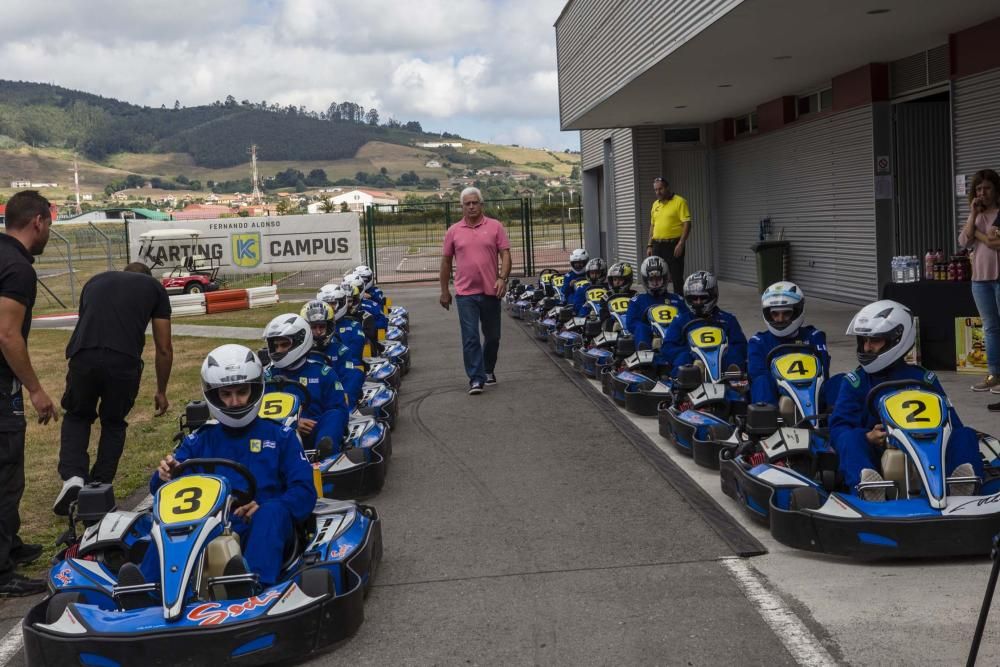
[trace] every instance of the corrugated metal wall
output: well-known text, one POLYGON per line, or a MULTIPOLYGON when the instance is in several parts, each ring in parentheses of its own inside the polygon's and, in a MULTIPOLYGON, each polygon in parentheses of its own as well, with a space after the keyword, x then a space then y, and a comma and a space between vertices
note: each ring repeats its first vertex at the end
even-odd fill
POLYGON ((634 130, 636 158, 635 174, 636 186, 637 229, 638 233, 637 247, 641 255, 640 259, 645 256, 646 246, 649 240, 650 224, 650 212, 655 196, 653 188, 653 180, 663 174, 662 155, 663 141, 662 130, 658 127, 639 127, 634 130))
POLYGON ((564 126, 672 52, 711 23, 739 4, 743 0, 666 0, 662 2, 649 2, 645 0, 573 0, 556 22, 556 34, 559 76, 560 114, 564 126))
MULTIPOLYGON (((964 175, 969 183, 976 170, 988 168, 1000 171, 1000 76, 1000 68, 990 71, 956 80, 953 89, 953 137, 956 175, 964 175)), ((963 225, 970 211, 966 196, 955 196, 957 226, 963 225)), ((950 191, 955 195, 955 186, 950 191)))
POLYGON ((916 101, 894 105, 895 163, 895 255, 923 255, 929 248, 940 248, 950 253, 957 241, 953 232, 952 216, 954 208, 952 199, 951 166, 950 108, 947 100, 926 102, 916 101))
POLYGON ((704 147, 683 149, 666 149, 663 154, 663 175, 669 182, 672 190, 687 200, 692 216, 692 230, 686 245, 685 262, 685 272, 689 274, 698 270, 707 270, 714 271, 713 248, 715 237, 712 232, 707 151, 704 147))
POLYGON ((604 140, 610 138, 612 145, 613 164, 610 170, 605 165, 604 178, 610 179, 609 186, 614 189, 612 201, 605 203, 605 208, 612 219, 607 222, 615 228, 608 236, 616 247, 610 260, 636 261, 638 257, 637 251, 636 208, 636 187, 635 150, 632 129, 627 128, 614 130, 581 130, 581 155, 583 170, 604 165, 604 140))
POLYGON ((755 256, 750 247, 758 238, 758 220, 770 216, 776 239, 779 229, 792 244, 791 278, 810 294, 839 301, 862 302, 875 298, 877 291, 871 107, 865 107, 793 125, 789 128, 716 148, 713 177, 720 264, 717 271, 720 277, 748 284, 756 284, 755 256))

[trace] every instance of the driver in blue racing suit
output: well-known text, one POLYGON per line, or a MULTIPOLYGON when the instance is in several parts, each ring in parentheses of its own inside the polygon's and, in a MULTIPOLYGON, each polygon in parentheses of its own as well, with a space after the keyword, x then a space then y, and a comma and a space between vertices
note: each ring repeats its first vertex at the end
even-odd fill
MULTIPOLYGON (((839 466, 848 488, 854 491, 860 482, 882 482, 877 461, 887 442, 887 432, 877 417, 869 412, 866 399, 870 390, 879 384, 892 380, 912 380, 927 382, 942 396, 947 398, 935 374, 920 367, 906 363, 903 358, 914 344, 916 332, 912 313, 903 305, 891 300, 881 300, 864 307, 853 318, 846 334, 857 336, 857 353, 860 367, 844 376, 830 421, 831 442, 839 457, 839 466)), ((949 401, 949 414, 953 430, 946 451, 946 468, 952 477, 983 477, 983 468, 976 431, 963 425, 949 401)), ((862 488, 858 495, 864 500, 881 501, 886 499, 886 488, 862 488)), ((976 487, 973 482, 952 483, 949 493, 953 495, 971 495, 976 487)))
POLYGON ((681 365, 692 364, 695 358, 691 351, 685 330, 688 324, 696 320, 703 320, 706 325, 716 326, 722 329, 726 336, 727 348, 722 360, 723 370, 734 365, 745 370, 747 359, 747 340, 737 319, 731 314, 718 308, 718 285, 714 275, 706 271, 698 271, 688 276, 683 285, 684 301, 688 310, 679 313, 669 325, 656 360, 657 366, 666 366, 674 373, 681 365))
POLYGON ((560 291, 562 303, 568 305, 572 303, 573 296, 577 283, 586 281, 586 266, 590 259, 589 254, 585 249, 575 249, 570 253, 569 262, 572 270, 564 275, 564 281, 560 291))
POLYGON ((585 268, 585 275, 589 283, 586 289, 574 290, 571 302, 575 316, 582 317, 592 314, 597 314, 588 305, 587 294, 591 289, 600 288, 607 290, 607 263, 603 258, 595 257, 589 260, 585 268))
MULTIPOLYGON (((309 324, 313 335, 313 347, 309 354, 322 363, 327 363, 333 368, 347 395, 349 405, 355 405, 361 395, 365 374, 360 366, 355 366, 350 350, 334 334, 334 330, 336 315, 331 305, 319 300, 313 300, 306 303, 300 312, 300 316, 309 324)), ((343 298, 342 308, 346 311, 346 294, 338 285, 336 289, 343 298)))
MULTIPOLYGON (((767 359, 771 351, 779 345, 800 343, 811 346, 820 361, 822 378, 829 379, 830 356, 826 344, 825 333, 810 325, 803 325, 805 302, 804 294, 798 286, 790 282, 778 282, 767 288, 761 298, 763 317, 768 329, 752 336, 748 342, 748 371, 752 403, 778 404, 778 387, 767 359)), ((832 404, 834 400, 827 400, 827 404, 832 404)), ((824 384, 823 389, 833 385, 824 384)), ((827 398, 836 398, 834 393, 827 398)))
MULTIPOLYGON (((295 525, 306 520, 312 512, 317 500, 312 467, 306 460, 301 443, 293 430, 257 415, 264 392, 263 369, 255 354, 245 346, 227 344, 212 350, 203 362, 201 373, 203 392, 210 414, 217 422, 203 425, 184 439, 173 454, 169 454, 161 461, 150 482, 150 491, 155 494, 161 486, 172 479, 172 474, 179 463, 192 458, 222 458, 242 464, 253 474, 257 487, 256 497, 250 502, 232 510, 232 528, 241 539, 245 564, 238 562, 227 564, 226 574, 239 574, 248 571, 259 574, 261 583, 266 586, 278 582, 285 550, 294 539, 295 525)), ((160 581, 160 565, 157 550, 150 546, 139 569, 147 581, 160 581)), ((227 477, 235 489, 245 488, 243 477, 221 465, 213 474, 227 477)))
POLYGON ((646 291, 631 298, 626 315, 626 324, 635 341, 636 349, 648 349, 652 348, 653 330, 648 318, 649 309, 654 306, 668 304, 677 308, 679 314, 688 310, 681 296, 667 291, 668 268, 664 260, 656 255, 652 255, 644 260, 640 266, 640 279, 646 291))

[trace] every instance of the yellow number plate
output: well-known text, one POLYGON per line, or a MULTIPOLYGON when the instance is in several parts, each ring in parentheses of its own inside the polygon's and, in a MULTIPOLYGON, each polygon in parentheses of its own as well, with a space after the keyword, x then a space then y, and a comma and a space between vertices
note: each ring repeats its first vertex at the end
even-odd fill
POLYGON ((565 280, 565 276, 561 275, 558 275, 552 278, 552 282, 553 286, 557 287, 563 287, 565 280))
POLYGON ((778 373, 781 378, 794 381, 809 380, 817 378, 819 365, 815 356, 809 354, 799 353, 793 353, 781 356, 775 360, 774 364, 778 373))
POLYGON ((689 333, 689 338, 693 345, 700 348, 710 348, 719 347, 722 343, 724 339, 724 333, 719 327, 699 327, 689 333))
POLYGON ((540 278, 541 285, 546 285, 552 283, 554 276, 551 274, 542 274, 540 278))
POLYGON ((586 296, 586 301, 599 301, 607 297, 608 293, 605 289, 601 288, 594 288, 587 291, 586 296))
POLYGON ((296 397, 290 393, 280 392, 272 392, 264 395, 258 414, 261 417, 271 419, 283 419, 291 415, 296 403, 296 397))
POLYGON ((665 325, 670 323, 676 316, 678 311, 676 307, 669 305, 658 305, 650 308, 649 313, 649 317, 652 322, 665 325))
POLYGON ((608 306, 612 313, 623 314, 627 312, 630 300, 629 297, 615 297, 609 301, 608 306))
POLYGON ((160 488, 158 492, 158 510, 160 523, 165 525, 200 520, 209 514, 218 501, 222 486, 218 479, 197 475, 189 475, 173 481, 160 488))
POLYGON ((920 390, 905 390, 885 398, 885 406, 888 417, 900 427, 904 429, 932 429, 940 427, 944 417, 941 407, 940 397, 936 393, 920 390))

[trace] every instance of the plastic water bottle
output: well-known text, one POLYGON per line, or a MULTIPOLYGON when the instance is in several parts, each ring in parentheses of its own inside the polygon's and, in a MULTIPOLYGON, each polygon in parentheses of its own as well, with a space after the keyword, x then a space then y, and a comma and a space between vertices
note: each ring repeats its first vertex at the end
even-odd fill
POLYGON ((901 261, 902 258, 898 256, 894 256, 891 261, 891 270, 892 282, 896 283, 900 283, 904 282, 904 279, 901 261))

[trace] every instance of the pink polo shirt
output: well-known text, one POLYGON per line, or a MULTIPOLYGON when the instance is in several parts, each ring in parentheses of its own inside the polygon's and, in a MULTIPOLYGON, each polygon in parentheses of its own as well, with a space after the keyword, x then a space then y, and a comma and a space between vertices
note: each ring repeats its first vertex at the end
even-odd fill
POLYGON ((464 218, 450 227, 445 234, 443 249, 443 255, 455 258, 455 275, 454 279, 456 294, 463 296, 479 294, 495 296, 495 285, 498 275, 498 260, 500 251, 510 249, 510 243, 503 226, 498 220, 484 216, 476 226, 470 226, 464 218))

